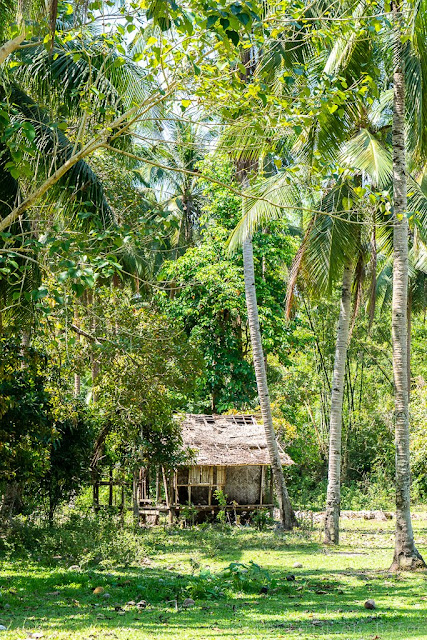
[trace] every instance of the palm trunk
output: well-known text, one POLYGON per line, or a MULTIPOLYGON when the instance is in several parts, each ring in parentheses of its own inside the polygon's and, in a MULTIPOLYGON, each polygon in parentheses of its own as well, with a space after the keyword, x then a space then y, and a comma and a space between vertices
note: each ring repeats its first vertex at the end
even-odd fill
POLYGON ((248 237, 243 244, 243 255, 245 290, 249 325, 259 400, 274 481, 277 496, 279 505, 281 524, 285 530, 291 530, 295 521, 295 517, 291 505, 285 481, 273 423, 271 409, 263 351, 259 321, 255 282, 252 240, 248 237))
POLYGON ((408 403, 410 402, 411 390, 411 343, 412 321, 412 290, 410 285, 408 289, 407 314, 407 364, 408 386, 408 403))
POLYGON ((426 566, 415 546, 410 511, 410 460, 409 437, 408 381, 407 322, 408 266, 408 224, 406 216, 407 200, 406 162, 405 151, 405 75, 402 51, 400 21, 400 8, 396 3, 393 8, 395 37, 394 46, 394 70, 393 79, 394 93, 393 116, 393 182, 394 190, 393 245, 394 249, 393 270, 392 323, 393 363, 395 403, 396 509, 395 549, 391 570, 408 570, 426 566))
POLYGON ((338 325, 332 385, 330 417, 329 452, 328 482, 324 530, 324 543, 329 544, 339 544, 340 491, 340 487, 342 435, 342 415, 345 372, 349 334, 351 307, 351 289, 353 272, 351 264, 347 264, 344 268, 339 319, 338 325))

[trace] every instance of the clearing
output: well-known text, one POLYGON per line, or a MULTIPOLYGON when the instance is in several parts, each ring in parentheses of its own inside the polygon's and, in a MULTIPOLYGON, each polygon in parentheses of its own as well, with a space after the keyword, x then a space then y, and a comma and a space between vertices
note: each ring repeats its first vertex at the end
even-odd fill
MULTIPOLYGON (((259 532, 251 528, 198 528, 187 530, 157 528, 136 534, 147 556, 136 566, 123 567, 99 565, 70 569, 70 560, 58 557, 37 562, 37 558, 4 560, 0 566, 0 623, 8 628, 0 633, 0 640, 20 640, 34 638, 70 640, 203 639, 211 638, 256 640, 288 637, 302 640, 325 638, 357 640, 427 639, 427 573, 394 575, 387 572, 392 558, 394 520, 385 522, 359 519, 342 521, 342 544, 338 549, 321 546, 319 528, 282 535, 269 530, 259 532), (366 610, 363 603, 368 599, 375 599, 375 610, 366 610), (189 606, 183 606, 186 598, 194 600, 189 606), (101 594, 92 593, 97 586, 101 594)), ((427 514, 418 514, 414 521, 417 543, 423 555, 427 557, 427 514)))

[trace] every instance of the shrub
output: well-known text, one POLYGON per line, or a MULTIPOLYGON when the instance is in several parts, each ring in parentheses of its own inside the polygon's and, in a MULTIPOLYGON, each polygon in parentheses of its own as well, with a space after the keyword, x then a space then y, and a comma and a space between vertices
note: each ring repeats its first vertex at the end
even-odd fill
POLYGON ((46 523, 36 524, 31 524, 22 518, 14 521, 6 535, 0 542, 0 551, 10 556, 28 556, 35 557, 48 564, 53 562, 53 558, 60 556, 64 564, 77 564, 81 567, 96 565, 107 568, 117 565, 122 565, 126 566, 137 563, 147 554, 141 540, 142 534, 133 527, 122 526, 118 517, 104 514, 96 515, 92 514, 84 515, 73 513, 66 522, 50 528, 46 523))

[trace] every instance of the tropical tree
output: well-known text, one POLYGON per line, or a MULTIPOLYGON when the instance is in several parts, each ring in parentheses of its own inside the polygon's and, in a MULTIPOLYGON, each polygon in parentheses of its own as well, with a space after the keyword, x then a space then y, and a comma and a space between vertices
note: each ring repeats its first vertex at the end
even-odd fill
POLYGON ((265 362, 259 320, 255 279, 252 238, 248 237, 243 243, 243 252, 245 293, 252 347, 252 353, 262 417, 267 443, 276 492, 279 504, 281 523, 285 530, 291 530, 295 522, 295 518, 286 485, 274 427, 267 378, 265 362))
MULTIPOLYGON (((252 348, 252 354, 262 418, 263 422, 276 493, 279 505, 281 524, 285 530, 291 530, 295 522, 295 518, 285 481, 273 420, 267 379, 266 366, 259 320, 257 297, 256 290, 252 235, 247 232, 242 244, 245 290, 245 294, 252 348)), ((231 136, 232 144, 237 145, 230 153, 235 163, 237 180, 246 193, 249 189, 250 177, 261 158, 256 156, 260 150, 252 146, 250 137, 244 133, 235 137, 231 136)), ((250 83, 255 72, 256 51, 251 48, 241 52, 241 79, 243 86, 250 83)), ((242 201, 242 217, 244 218, 248 200, 244 197, 242 201)), ((226 131, 225 136, 230 134, 226 131)))
MULTIPOLYGON (((363 106, 363 100, 353 101, 348 104, 333 105, 328 114, 316 123, 297 145, 307 159, 317 162, 314 149, 333 163, 337 163, 337 152, 341 146, 340 163, 356 168, 356 173, 365 172, 371 179, 371 184, 386 186, 391 174, 388 151, 381 145, 389 138, 387 129, 388 123, 384 117, 390 104, 390 91, 386 91, 375 103, 376 116, 372 110, 372 118, 363 106), (366 128, 369 121, 376 130, 374 134, 366 128), (345 139, 354 136, 345 145, 345 139)), ((348 288, 350 261, 344 267, 344 278, 334 374, 331 408, 329 479, 325 526, 325 541, 338 542, 339 492, 339 473, 341 461, 341 419, 346 348, 348 340, 342 338, 349 328, 349 323, 345 321, 350 302, 348 288)), ((366 52, 371 56, 369 62, 372 73, 378 75, 380 49, 364 41, 363 46, 356 30, 350 28, 347 33, 339 35, 326 60, 317 64, 315 73, 319 73, 319 64, 324 64, 324 69, 329 74, 340 74, 346 85, 358 83, 362 61, 366 65, 366 52)), ((408 110, 419 128, 420 114, 420 101, 417 94, 422 66, 406 48, 407 67, 410 71, 409 85, 413 101, 408 110)), ((417 136, 413 137, 418 155, 422 147, 417 136)), ((361 13, 358 5, 353 13, 357 24, 361 13)), ((360 96, 370 90, 366 83, 360 90, 360 96)), ((302 250, 296 258, 296 268, 302 261, 302 250)), ((261 194, 271 198, 271 191, 266 190, 261 194)), ((365 76, 364 83, 370 82, 372 87, 372 78, 365 76)), ((254 211, 252 215, 254 220, 261 216, 254 211)), ((381 24, 376 24, 375 31, 381 30, 381 24)), ((417 43, 419 49, 421 39, 419 33, 417 43)), ((280 200, 276 194, 273 199, 280 200)), ((286 184, 285 190, 290 190, 286 184)))
POLYGON ((415 569, 426 565, 415 546, 410 509, 410 462, 409 429, 408 352, 408 331, 407 316, 408 294, 408 223, 406 215, 407 207, 406 143, 405 138, 405 62, 402 43, 403 27, 402 5, 397 2, 393 4, 394 53, 393 60, 393 229, 393 284, 392 317, 393 368, 395 395, 396 471, 396 523, 395 546, 392 569, 415 569))
POLYGON ((135 169, 135 173, 141 180, 142 184, 155 195, 159 207, 175 221, 176 230, 169 244, 176 247, 176 256, 193 245, 198 236, 203 202, 202 184, 196 173, 200 170, 200 164, 209 151, 209 145, 213 135, 202 124, 194 124, 189 113, 184 120, 172 115, 163 128, 153 139, 153 131, 150 136, 150 149, 141 148, 141 155, 151 162, 135 169))

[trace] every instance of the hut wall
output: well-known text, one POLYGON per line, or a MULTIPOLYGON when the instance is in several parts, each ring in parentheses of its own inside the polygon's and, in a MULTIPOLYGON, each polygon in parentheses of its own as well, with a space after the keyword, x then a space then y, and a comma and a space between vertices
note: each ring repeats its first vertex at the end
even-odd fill
POLYGON ((227 467, 225 490, 229 502, 235 501, 241 505, 259 504, 261 475, 261 466, 251 466, 239 466, 227 467))

